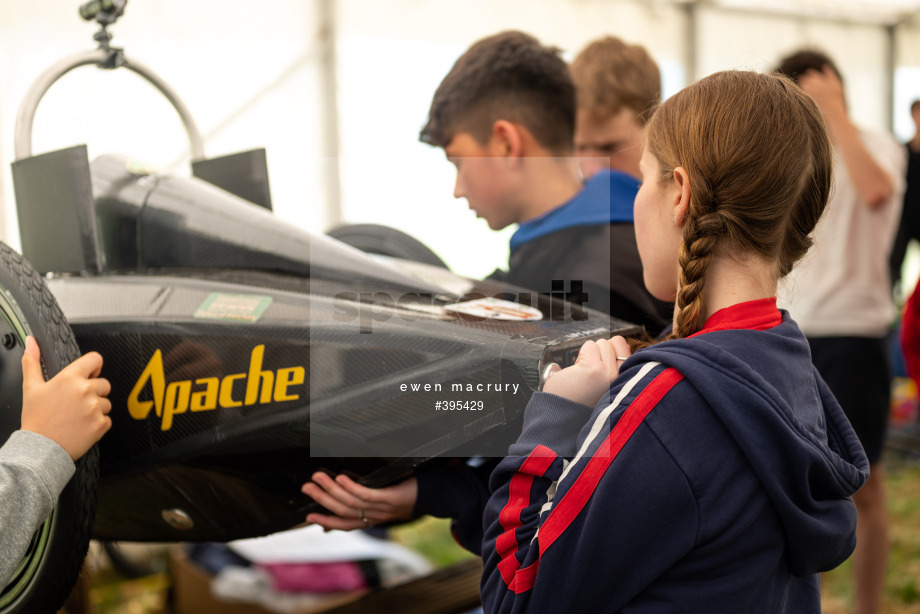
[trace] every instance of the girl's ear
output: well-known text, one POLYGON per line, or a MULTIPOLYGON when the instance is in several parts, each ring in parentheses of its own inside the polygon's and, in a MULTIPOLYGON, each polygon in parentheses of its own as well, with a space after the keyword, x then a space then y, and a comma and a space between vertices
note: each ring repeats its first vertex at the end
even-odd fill
POLYGON ((511 157, 516 158, 522 156, 523 146, 523 140, 519 126, 507 120, 498 120, 493 123, 492 129, 492 133, 489 144, 490 154, 497 157, 511 157))
POLYGON ((683 227, 689 209, 690 199, 690 179, 686 170, 682 167, 676 167, 673 172, 673 187, 672 198, 675 226, 683 227))

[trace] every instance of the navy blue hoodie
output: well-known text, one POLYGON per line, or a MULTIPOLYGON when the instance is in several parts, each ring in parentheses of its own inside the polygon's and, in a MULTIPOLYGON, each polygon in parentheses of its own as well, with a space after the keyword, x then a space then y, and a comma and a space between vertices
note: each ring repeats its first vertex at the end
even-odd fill
POLYGON ((787 313, 778 311, 772 298, 736 305, 713 315, 700 333, 689 338, 664 342, 638 352, 624 363, 608 394, 592 409, 546 393, 536 393, 527 407, 523 434, 491 476, 491 497, 485 511, 483 598, 485 612, 669 612, 820 613, 817 572, 837 567, 855 547, 856 512, 850 497, 868 477, 868 463, 856 437, 835 399, 813 368, 806 339, 787 313))

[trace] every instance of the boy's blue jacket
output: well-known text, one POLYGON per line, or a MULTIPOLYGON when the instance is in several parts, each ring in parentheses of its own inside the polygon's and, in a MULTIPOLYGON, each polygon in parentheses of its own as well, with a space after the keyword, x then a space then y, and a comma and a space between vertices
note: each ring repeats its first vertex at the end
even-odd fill
POLYGON ((510 250, 513 254, 520 246, 536 239, 571 227, 603 225, 615 223, 634 223, 634 201, 641 183, 638 179, 620 171, 601 170, 585 182, 583 189, 570 201, 538 218, 521 224, 510 240, 510 250))
POLYGON ((868 461, 843 412, 812 366, 807 340, 786 313, 777 310, 773 299, 743 303, 715 313, 697 336, 655 344, 625 361, 607 396, 593 409, 544 393, 536 393, 527 407, 522 435, 492 475, 485 517, 483 600, 485 612, 759 612, 820 613, 817 572, 833 568, 845 560, 855 547, 856 512, 850 497, 868 477, 868 461))

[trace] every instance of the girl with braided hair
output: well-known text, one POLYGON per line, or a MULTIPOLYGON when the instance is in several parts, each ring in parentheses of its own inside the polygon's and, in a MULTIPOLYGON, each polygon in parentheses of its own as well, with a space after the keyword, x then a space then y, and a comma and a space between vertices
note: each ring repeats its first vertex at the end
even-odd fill
POLYGON ((615 338, 583 345, 575 365, 555 373, 527 406, 523 433, 491 476, 491 495, 485 514, 483 601, 485 612, 821 612, 817 573, 843 563, 855 546, 856 513, 850 496, 867 480, 868 462, 841 409, 811 364, 808 342, 787 313, 776 309, 776 284, 810 248, 810 234, 825 208, 831 183, 832 152, 817 105, 790 80, 780 76, 731 71, 710 75, 664 102, 649 122, 641 164, 642 184, 635 203, 635 229, 647 287, 657 299, 676 302, 672 332, 656 344, 615 338))

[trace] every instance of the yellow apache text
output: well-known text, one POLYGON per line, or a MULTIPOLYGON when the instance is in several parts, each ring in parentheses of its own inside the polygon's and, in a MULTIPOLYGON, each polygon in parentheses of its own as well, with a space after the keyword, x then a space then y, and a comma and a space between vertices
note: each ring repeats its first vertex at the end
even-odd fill
POLYGON ((305 380, 305 369, 299 366, 279 369, 275 371, 262 370, 265 345, 258 345, 252 349, 248 373, 229 374, 222 378, 210 377, 166 383, 161 350, 157 349, 132 389, 127 402, 130 415, 137 420, 145 420, 153 408, 161 421, 161 431, 168 431, 173 423, 173 416, 189 411, 196 412, 213 410, 218 407, 228 408, 297 400, 301 395, 290 392, 289 387, 302 385, 305 380), (138 398, 149 382, 151 386, 153 401, 143 401, 138 398))

